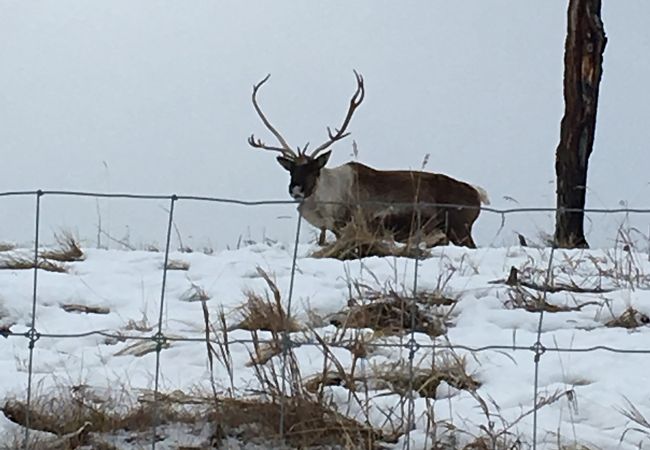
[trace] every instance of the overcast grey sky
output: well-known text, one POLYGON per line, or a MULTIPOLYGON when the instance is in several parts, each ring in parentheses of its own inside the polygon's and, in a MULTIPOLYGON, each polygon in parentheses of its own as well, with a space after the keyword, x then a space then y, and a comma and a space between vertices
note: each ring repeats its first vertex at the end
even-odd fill
MULTIPOLYGON (((287 199, 288 178, 270 153, 248 148, 245 138, 252 132, 270 142, 250 103, 251 86, 269 72, 273 75, 259 96, 264 109, 293 145, 325 140, 325 126, 338 124, 354 89, 353 68, 366 78, 367 97, 350 126, 363 162, 382 169, 418 168, 425 154, 431 154, 428 168, 485 187, 495 206, 515 206, 508 196, 527 206, 554 206, 554 155, 563 108, 562 83, 566 1, 481 0, 449 1, 154 1, 110 1, 66 0, 21 2, 0 0, 0 153, 2 160, 0 191, 43 188, 120 192, 196 194, 247 199, 287 199)), ((588 206, 617 206, 621 200, 637 206, 649 206, 650 78, 650 3, 646 0, 604 1, 603 16, 609 41, 606 50, 595 149, 590 161, 588 206)), ((104 227, 118 238, 128 231, 136 242, 163 242, 166 204, 63 199, 43 198, 45 231, 69 227, 94 243, 98 207, 104 227)), ((288 238, 294 230, 293 207, 252 209, 180 203, 177 223, 188 244, 232 245, 240 234, 288 238)), ((532 235, 551 224, 548 214, 507 219, 507 228, 495 238, 500 218, 480 218, 474 232, 480 245, 513 242, 513 229, 532 235)), ((1 199, 0 240, 29 240, 32 227, 32 199, 1 199)), ((351 140, 336 145, 330 165, 344 164, 351 154, 351 140)), ((590 226, 595 239, 604 237, 606 226, 590 226)))

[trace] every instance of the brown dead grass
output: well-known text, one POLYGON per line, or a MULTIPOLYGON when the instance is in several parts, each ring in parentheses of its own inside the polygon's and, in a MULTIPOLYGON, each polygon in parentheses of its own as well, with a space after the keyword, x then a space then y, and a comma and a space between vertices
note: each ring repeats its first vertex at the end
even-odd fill
MULTIPOLYGON (((110 406, 125 401, 125 397, 105 398, 97 398, 83 386, 75 386, 68 389, 58 388, 46 394, 38 395, 32 399, 29 421, 29 429, 52 433, 58 436, 71 435, 84 427, 84 431, 66 443, 64 442, 55 448, 76 448, 81 445, 91 445, 96 449, 93 433, 110 433, 118 431, 134 432, 150 430, 154 416, 154 404, 146 402, 120 405, 121 413, 110 406)), ((196 414, 168 402, 158 402, 157 411, 158 423, 191 423, 197 420, 196 414)), ((1 409, 7 419, 22 426, 27 426, 27 405, 23 400, 11 399, 5 402, 1 409)), ((53 448, 47 445, 43 442, 44 448, 53 448)))
POLYGON ((529 312, 538 312, 543 311, 552 313, 578 311, 587 306, 601 306, 603 303, 596 301, 590 301, 574 304, 576 305, 558 305, 547 302, 548 293, 562 292, 577 293, 603 293, 607 291, 599 287, 591 288, 582 288, 574 283, 570 284, 555 283, 551 282, 541 284, 531 281, 535 274, 536 268, 526 266, 522 269, 511 266, 507 279, 494 280, 489 283, 494 284, 503 284, 510 287, 507 293, 507 298, 503 305, 512 309, 523 309, 529 312))
POLYGON ((0 252, 12 251, 13 250, 16 248, 15 244, 10 243, 6 242, 0 242, 0 252))
POLYGON ((283 350, 280 338, 275 332, 270 340, 267 342, 260 342, 257 334, 253 334, 254 348, 250 355, 250 360, 246 365, 249 367, 265 364, 273 358, 281 354, 283 350))
POLYGON ((235 329, 242 329, 252 331, 263 330, 265 331, 278 332, 284 331, 291 332, 301 331, 301 327, 293 318, 289 317, 283 306, 280 292, 276 284, 264 270, 258 267, 257 272, 263 278, 272 294, 272 299, 267 292, 261 294, 251 291, 245 291, 246 303, 241 308, 243 319, 239 324, 233 327, 235 329))
POLYGON ((54 236, 57 243, 58 247, 54 249, 43 250, 40 254, 40 256, 46 259, 61 262, 73 262, 85 260, 85 255, 78 240, 71 232, 64 231, 54 236))
POLYGON ((172 270, 185 271, 189 270, 190 266, 190 263, 184 260, 170 259, 167 263, 167 270, 172 270))
POLYGON ((348 303, 349 308, 330 318, 330 323, 338 327, 346 329, 353 328, 368 328, 388 335, 399 334, 412 331, 425 333, 431 336, 439 336, 445 333, 447 324, 444 318, 426 311, 427 307, 438 306, 452 306, 455 301, 435 293, 427 292, 420 292, 414 297, 403 296, 392 290, 385 292, 365 289, 359 299, 351 299, 348 303))
POLYGON ((602 302, 594 301, 589 301, 573 305, 557 305, 548 302, 544 293, 536 291, 532 292, 520 286, 514 286, 507 293, 508 297, 503 306, 514 309, 523 309, 527 311, 536 313, 542 311, 552 313, 578 311, 587 306, 595 305, 600 306, 602 302))
POLYGON ((337 448, 374 449, 381 448, 382 433, 340 414, 322 403, 306 397, 286 398, 283 409, 279 403, 237 399, 224 399, 220 401, 213 417, 214 422, 221 424, 222 434, 227 435, 235 432, 245 442, 256 443, 270 446, 282 442, 279 435, 281 413, 284 411, 284 442, 292 448, 337 448))
POLYGON ((98 314, 104 315, 110 313, 110 309, 108 307, 88 305, 76 304, 62 304, 61 307, 64 311, 72 313, 98 314))
MULTIPOLYGON (((34 258, 17 255, 8 255, 0 259, 0 270, 27 270, 35 268, 34 258)), ((61 273, 68 273, 68 267, 62 263, 45 259, 39 259, 36 265, 39 269, 50 272, 61 273)))
POLYGON ((198 302, 196 301, 204 302, 210 300, 210 296, 206 290, 200 286, 194 283, 191 283, 191 286, 181 295, 180 299, 184 301, 191 302, 198 302))
POLYGON ((129 319, 123 328, 126 331, 135 331, 143 333, 145 332, 149 332, 153 330, 153 326, 148 321, 147 317, 144 317, 139 320, 129 319))
POLYGON ((521 441, 508 435, 508 436, 502 438, 496 442, 489 437, 484 436, 480 436, 470 443, 462 447, 462 450, 522 450, 527 447, 523 447, 521 441))
MULTIPOLYGON (((501 407, 490 397, 483 398, 478 392, 469 391, 483 414, 485 423, 480 426, 480 433, 472 436, 474 440, 462 448, 465 450, 521 450, 530 448, 530 439, 522 436, 516 427, 523 420, 538 411, 563 399, 567 401, 572 408, 577 408, 577 401, 574 389, 549 391, 543 396, 539 396, 537 402, 528 409, 522 409, 517 417, 506 419, 501 413, 501 407)), ((558 448, 564 449, 560 444, 558 438, 558 448)))
MULTIPOLYGON (((373 256, 385 257, 390 256, 424 259, 430 257, 430 252, 414 243, 409 243, 402 245, 395 243, 391 234, 385 231, 375 232, 371 230, 366 226, 353 220, 342 229, 339 237, 332 243, 326 245, 311 255, 316 258, 333 258, 341 260, 350 260, 373 256)), ((426 246, 440 245, 447 242, 445 236, 441 233, 425 238, 426 246)))
POLYGON ((612 319, 605 323, 605 326, 610 327, 618 327, 630 329, 635 329, 642 326, 647 326, 650 322, 650 317, 647 315, 640 312, 632 307, 628 307, 620 316, 612 318, 612 319))
POLYGON ((468 373, 463 359, 461 364, 447 364, 432 368, 426 369, 416 369, 414 372, 412 385, 409 381, 409 375, 407 369, 400 372, 393 371, 383 374, 383 378, 394 391, 403 395, 408 395, 408 390, 411 386, 421 397, 436 398, 436 392, 441 382, 445 382, 449 385, 459 390, 474 391, 478 389, 482 384, 468 373))
MULTIPOLYGON (((133 405, 119 395, 99 398, 83 386, 77 386, 70 389, 57 389, 46 395, 40 395, 33 398, 29 424, 30 429, 52 433, 60 437, 37 444, 32 448, 42 448, 68 450, 84 445, 97 449, 108 449, 114 433, 127 434, 134 441, 141 432, 150 432, 155 416, 159 425, 172 424, 211 424, 213 429, 210 440, 218 447, 225 437, 234 436, 241 441, 271 447, 280 446, 299 449, 312 448, 352 448, 381 449, 382 436, 380 432, 338 413, 323 403, 309 397, 285 398, 283 403, 253 399, 217 398, 200 395, 189 395, 176 391, 168 395, 159 393, 156 407, 152 395, 143 395, 133 405), (70 439, 54 447, 53 443, 68 434, 70 439), (280 417, 284 415, 284 436, 280 436, 280 417)), ((5 402, 1 410, 9 420, 22 426, 27 426, 26 403, 20 400, 12 399, 5 402)))
MULTIPOLYGON (((158 351, 158 345, 155 341, 149 340, 139 340, 135 342, 126 346, 114 353, 114 356, 120 356, 129 355, 137 357, 141 357, 158 351)), ((168 340, 160 344, 160 349, 166 349, 170 348, 171 344, 168 340)))
POLYGON ((305 383, 305 390, 314 393, 319 392, 323 386, 343 386, 353 391, 361 390, 369 388, 390 391, 406 397, 413 391, 417 392, 421 397, 435 399, 438 388, 443 381, 455 389, 475 392, 481 386, 480 382, 467 371, 465 358, 456 357, 444 357, 441 363, 429 368, 414 368, 412 381, 410 381, 410 372, 408 366, 402 363, 397 363, 387 367, 378 368, 372 372, 363 376, 353 376, 329 371, 312 378, 305 383))

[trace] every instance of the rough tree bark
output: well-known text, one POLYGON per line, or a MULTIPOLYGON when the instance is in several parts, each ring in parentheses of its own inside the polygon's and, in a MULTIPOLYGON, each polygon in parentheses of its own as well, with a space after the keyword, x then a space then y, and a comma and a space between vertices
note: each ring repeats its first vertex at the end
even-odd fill
POLYGON ((584 235, 584 214, 588 161, 594 142, 599 87, 602 71, 603 52, 607 41, 601 17, 601 0, 570 0, 568 8, 568 27, 565 49, 564 91, 565 111, 561 124, 560 142, 556 151, 557 206, 555 236, 555 245, 566 248, 587 248, 588 244, 584 235))

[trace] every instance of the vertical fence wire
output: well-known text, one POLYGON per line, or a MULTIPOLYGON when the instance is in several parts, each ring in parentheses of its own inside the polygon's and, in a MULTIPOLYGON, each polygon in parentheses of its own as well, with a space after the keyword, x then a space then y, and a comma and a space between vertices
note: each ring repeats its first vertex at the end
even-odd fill
MULTIPOLYGON (((287 359, 292 346, 291 338, 287 326, 283 326, 282 335, 282 357, 281 378, 282 388, 280 410, 280 431, 279 429, 280 438, 283 439, 285 434, 286 396, 287 398, 286 387, 287 359)), ((300 235, 302 218, 301 210, 299 209, 293 250, 289 285, 287 303, 286 320, 286 324, 290 323, 291 317, 293 290, 294 290, 295 276, 300 235)))
POLYGON ((33 278, 33 290, 30 328, 25 335, 29 340, 28 384, 27 389, 26 409, 24 439, 23 446, 24 450, 28 450, 29 446, 31 414, 31 408, 33 377, 33 368, 34 350, 35 344, 39 337, 36 327, 37 290, 38 284, 39 249, 40 227, 41 199, 43 194, 41 190, 36 191, 35 214, 34 247, 33 263, 34 267, 33 278))
POLYGON ((548 264, 546 272, 546 276, 545 285, 547 289, 544 289, 540 303, 540 310, 536 336, 536 341, 533 345, 532 349, 534 352, 534 393, 533 416, 533 450, 537 449, 538 418, 539 382, 539 368, 541 356, 545 353, 546 349, 541 341, 544 316, 544 312, 546 305, 547 293, 552 284, 553 272, 553 260, 556 247, 554 242, 550 251, 548 264))
POLYGON ((173 195, 170 200, 170 204, 166 234, 166 240, 164 258, 162 271, 163 273, 159 307, 159 313, 156 334, 152 337, 152 341, 156 343, 156 350, 154 386, 154 396, 152 424, 152 439, 151 446, 152 450, 156 450, 157 436, 156 438, 159 416, 159 390, 160 368, 160 362, 161 352, 166 341, 162 328, 164 313, 166 285, 167 280, 169 257, 174 216, 174 207, 177 200, 177 196, 173 195))
POLYGON ((414 426, 415 418, 415 405, 414 384, 415 373, 414 364, 414 360, 419 347, 415 336, 417 309, 417 295, 419 271, 420 255, 422 241, 421 230, 421 209, 416 204, 416 221, 417 227, 415 231, 415 249, 414 268, 412 290, 412 295, 408 306, 410 313, 410 337, 407 344, 408 354, 409 373, 408 396, 407 425, 405 447, 406 450, 410 450, 410 434, 414 426))

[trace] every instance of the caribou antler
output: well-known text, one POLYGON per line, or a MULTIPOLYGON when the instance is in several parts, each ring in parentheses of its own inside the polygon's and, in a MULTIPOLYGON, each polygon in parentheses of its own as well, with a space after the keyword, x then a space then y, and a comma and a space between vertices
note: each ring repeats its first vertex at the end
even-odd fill
POLYGON ((311 158, 315 158, 318 153, 326 149, 336 142, 348 136, 350 133, 346 131, 352 117, 356 109, 363 101, 365 94, 364 83, 362 75, 355 70, 354 71, 357 84, 357 88, 350 101, 350 104, 344 120, 340 128, 336 129, 334 134, 329 126, 327 129, 329 140, 315 149, 309 156, 311 158))
POLYGON ((273 134, 282 147, 273 146, 269 146, 259 139, 256 139, 253 133, 248 139, 249 145, 255 148, 260 148, 266 150, 281 152, 284 157, 291 159, 296 159, 298 156, 290 147, 287 142, 283 137, 270 123, 262 111, 257 102, 256 96, 259 89, 270 77, 270 73, 258 83, 253 86, 252 99, 254 107, 260 118, 266 127, 273 134))

